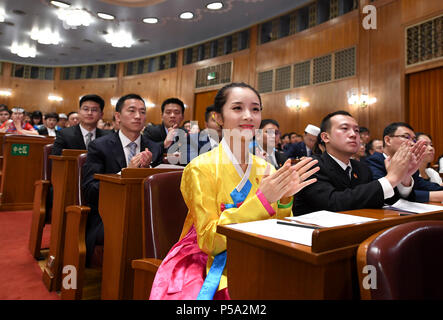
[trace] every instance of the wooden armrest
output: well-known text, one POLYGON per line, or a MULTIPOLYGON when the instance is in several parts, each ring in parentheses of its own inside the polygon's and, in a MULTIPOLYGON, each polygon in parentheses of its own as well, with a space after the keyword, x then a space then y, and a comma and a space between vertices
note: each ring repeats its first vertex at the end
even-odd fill
POLYGON ((142 259, 132 260, 132 268, 135 269, 151 272, 156 272, 162 261, 163 260, 152 258, 146 258, 142 259))
POLYGON ((158 259, 152 258, 146 258, 142 259, 132 260, 132 267, 134 270, 134 283, 133 300, 145 300, 149 299, 150 294, 153 281, 154 281, 155 275, 162 261, 158 259))

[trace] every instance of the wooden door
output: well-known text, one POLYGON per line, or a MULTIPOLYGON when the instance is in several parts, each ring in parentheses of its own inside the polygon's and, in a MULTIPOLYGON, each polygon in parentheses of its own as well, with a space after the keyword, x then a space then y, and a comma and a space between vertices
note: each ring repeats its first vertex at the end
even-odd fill
POLYGON ((214 99, 218 90, 212 90, 214 91, 209 91, 195 94, 194 115, 192 120, 198 121, 201 130, 205 128, 205 112, 207 107, 213 104, 214 104, 214 99))
POLYGON ((407 82, 408 118, 409 122, 416 132, 423 132, 431 135, 435 149, 436 161, 443 153, 443 137, 441 133, 443 126, 443 67, 433 69, 415 73, 408 75, 407 82))

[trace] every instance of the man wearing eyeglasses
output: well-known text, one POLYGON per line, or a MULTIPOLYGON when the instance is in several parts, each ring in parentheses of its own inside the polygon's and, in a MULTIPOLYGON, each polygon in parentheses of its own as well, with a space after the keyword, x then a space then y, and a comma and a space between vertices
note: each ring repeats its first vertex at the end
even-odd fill
POLYGON ((80 100, 78 114, 81 122, 77 125, 65 128, 57 132, 57 134, 52 151, 52 155, 61 155, 63 149, 75 149, 86 150, 89 143, 95 139, 110 133, 108 130, 102 130, 97 128, 97 123, 102 117, 105 104, 104 100, 100 96, 93 94, 83 96, 80 100))
MULTIPOLYGON (((376 179, 386 175, 386 165, 389 165, 389 161, 404 144, 414 145, 416 142, 416 137, 413 129, 408 123, 401 122, 390 123, 384 130, 383 135, 383 153, 376 152, 365 160, 368 164, 373 174, 373 178, 376 179)), ((437 184, 425 180, 419 176, 419 171, 415 170, 412 174, 413 184, 414 184, 413 188, 417 202, 443 202, 443 187, 437 184)))

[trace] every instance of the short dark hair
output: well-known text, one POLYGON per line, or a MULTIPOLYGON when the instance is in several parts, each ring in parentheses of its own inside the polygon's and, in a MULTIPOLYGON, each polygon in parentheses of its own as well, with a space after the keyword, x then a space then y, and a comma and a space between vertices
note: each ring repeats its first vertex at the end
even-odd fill
POLYGON ((184 114, 185 111, 184 102, 177 98, 169 98, 164 101, 163 102, 161 106, 161 111, 163 115, 165 107, 168 104, 176 104, 180 106, 182 110, 182 114, 184 114))
POLYGON ((76 111, 72 111, 67 114, 67 119, 69 119, 69 117, 73 114, 79 113, 76 111))
POLYGON ((215 106, 213 105, 211 105, 207 107, 205 113, 205 121, 208 122, 209 120, 209 118, 212 112, 215 112, 215 106))
POLYGON ((369 134, 370 132, 368 128, 361 126, 359 128, 359 132, 360 134, 366 132, 369 134))
POLYGON ((320 129, 320 133, 325 132, 329 132, 331 128, 331 123, 330 119, 335 116, 338 115, 342 115, 352 117, 352 115, 348 112, 343 110, 340 110, 330 113, 324 117, 321 123, 320 129))
POLYGON ((126 100, 132 99, 141 100, 145 106, 145 102, 141 96, 137 94, 132 93, 123 96, 119 98, 116 104, 115 112, 121 112, 123 105, 126 100))
POLYGON ((273 124, 273 125, 277 126, 278 129, 279 127, 280 129, 279 124, 276 120, 272 119, 263 119, 260 124, 260 129, 261 129, 265 126, 269 124, 273 124))
POLYGON ((94 94, 91 94, 87 95, 81 97, 79 104, 79 109, 85 101, 92 101, 97 103, 98 104, 99 104, 101 111, 103 111, 105 104, 104 99, 99 96, 94 94))
POLYGON ((413 131, 415 130, 408 124, 404 122, 395 122, 388 125, 388 126, 384 128, 383 135, 383 144, 384 142, 384 137, 387 136, 391 136, 395 134, 396 130, 400 127, 405 127, 413 131))
POLYGON ((38 111, 33 111, 31 115, 31 118, 43 118, 43 116, 42 112, 37 110, 38 111))
POLYGON ((9 113, 9 110, 7 106, 8 105, 2 104, 0 104, 0 111, 8 111, 9 113))
POLYGON ((282 135, 281 138, 282 140, 287 137, 289 137, 291 136, 287 133, 286 133, 282 135))
POLYGON ((221 115, 223 106, 226 102, 228 97, 228 91, 233 88, 238 87, 243 88, 247 88, 253 91, 257 96, 259 99, 261 109, 262 107, 262 101, 260 95, 256 89, 255 89, 251 86, 250 85, 243 82, 237 83, 239 82, 234 82, 227 85, 226 85, 218 91, 215 97, 214 102, 215 112, 220 113, 221 115))
POLYGON ((51 113, 46 113, 45 116, 45 120, 51 118, 53 118, 57 120, 58 122, 59 120, 59 115, 55 112, 49 112, 51 113))

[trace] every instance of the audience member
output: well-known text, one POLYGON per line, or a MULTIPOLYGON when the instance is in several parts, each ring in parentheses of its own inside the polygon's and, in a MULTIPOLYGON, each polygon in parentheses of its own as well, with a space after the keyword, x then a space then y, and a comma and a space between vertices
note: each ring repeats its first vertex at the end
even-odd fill
MULTIPOLYGON (((159 145, 146 137, 140 135, 144 126, 146 118, 146 108, 144 100, 138 95, 134 94, 129 94, 120 98, 117 102, 115 110, 115 116, 120 124, 120 130, 116 133, 111 133, 100 138, 93 140, 88 146, 88 153, 83 169, 83 176, 82 187, 84 191, 86 203, 91 207, 91 211, 88 217, 86 229, 87 265, 89 264, 93 251, 95 245, 102 245, 104 238, 103 225, 98 211, 99 189, 99 181, 94 178, 94 174, 114 173, 118 173, 124 168, 146 168, 160 164, 162 157, 161 149, 159 145)), ((94 107, 89 104, 89 108, 94 107)))
MULTIPOLYGON (((86 150, 90 142, 110 132, 96 128, 98 120, 102 118, 105 102, 100 96, 92 94, 83 96, 80 100, 78 114, 80 122, 76 125, 68 127, 57 132, 52 151, 52 155, 61 155, 63 149, 75 149, 86 150)), ((73 119, 71 117, 78 113, 71 113, 68 117, 68 122, 73 119)))
POLYGON ((369 164, 369 166, 373 174, 374 179, 377 179, 385 175, 390 162, 397 154, 404 144, 407 146, 414 145, 418 149, 422 150, 417 158, 418 164, 413 166, 408 170, 408 174, 412 175, 413 190, 414 190, 416 201, 423 202, 435 201, 439 202, 443 201, 443 187, 437 184, 425 180, 419 176, 418 167, 424 155, 426 148, 423 140, 416 143, 416 137, 413 129, 409 124, 402 122, 395 122, 387 126, 383 132, 383 154, 377 152, 364 160, 369 164))
POLYGON ((366 146, 366 156, 370 156, 371 155, 375 152, 383 153, 383 143, 382 141, 377 139, 374 139, 370 141, 369 142, 366 146))
POLYGON ((366 145, 370 140, 370 132, 368 128, 362 126, 359 128, 360 132, 360 139, 362 143, 366 145))
POLYGON ((320 128, 310 124, 305 128, 305 131, 302 142, 296 143, 288 147, 287 151, 285 151, 287 157, 295 159, 303 157, 312 155, 312 150, 317 140, 317 136, 318 136, 320 132, 320 128))
POLYGON ((184 224, 180 240, 169 252, 157 271, 149 299, 229 299, 225 266, 226 260, 226 237, 216 233, 217 225, 222 225, 287 216, 291 214, 292 195, 316 180, 312 179, 305 181, 316 169, 308 171, 315 162, 308 158, 293 167, 288 160, 277 173, 267 162, 249 154, 248 145, 260 123, 262 106, 259 94, 250 85, 233 83, 222 88, 215 97, 215 104, 217 120, 223 127, 224 138, 218 147, 194 159, 184 170, 181 185, 181 191, 189 212, 184 224), (213 272, 216 267, 221 273, 213 272))
POLYGON ((261 133, 257 137, 257 143, 253 153, 254 154, 262 158, 272 165, 277 169, 283 166, 288 158, 283 152, 277 150, 276 146, 279 140, 280 133, 279 128, 279 124, 276 120, 272 119, 263 119, 260 124, 261 133))
POLYGON ((10 111, 12 111, 11 118, 3 123, 0 127, 0 132, 12 133, 19 134, 25 134, 38 135, 38 133, 33 127, 30 123, 24 121, 24 117, 25 111, 23 108, 15 107, 10 111))
POLYGON ((43 120, 43 116, 42 112, 37 110, 37 111, 32 112, 31 117, 31 124, 36 130, 38 129, 44 125, 43 120))
POLYGON ((414 200, 412 189, 411 173, 407 171, 413 166, 417 170, 419 163, 415 154, 419 155, 420 149, 410 147, 406 144, 402 145, 398 153, 392 158, 386 174, 374 181, 371 171, 365 163, 351 159, 352 155, 358 151, 360 144, 359 126, 356 120, 346 111, 337 111, 327 115, 321 122, 321 138, 325 146, 326 151, 318 158, 320 170, 314 176, 318 181, 300 192, 295 198, 293 211, 294 215, 298 215, 320 210, 341 211, 368 208, 381 208, 386 203, 392 204, 401 197, 414 200))
POLYGON ((55 138, 56 134, 56 126, 59 119, 59 117, 57 113, 53 112, 45 114, 44 121, 44 125, 42 126, 38 129, 38 133, 41 135, 54 136, 55 138))
POLYGON ((57 124, 57 130, 60 130, 66 127, 66 125, 68 118, 66 114, 65 113, 61 113, 57 116, 59 116, 59 120, 57 124))
POLYGON ((422 161, 419 168, 419 175, 424 179, 431 182, 436 183, 440 185, 443 185, 442 179, 437 171, 434 170, 431 166, 434 160, 435 154, 435 149, 434 149, 431 136, 424 133, 417 133, 416 135, 417 141, 424 141, 426 147, 426 151, 422 161))
POLYGON ((7 106, 3 104, 0 104, 0 126, 8 120, 9 120, 10 116, 10 112, 7 106))
POLYGON ((78 112, 75 111, 71 111, 73 112, 68 113, 67 118, 68 116, 67 124, 66 122, 66 127, 72 127, 78 125, 80 122, 80 118, 78 112))

